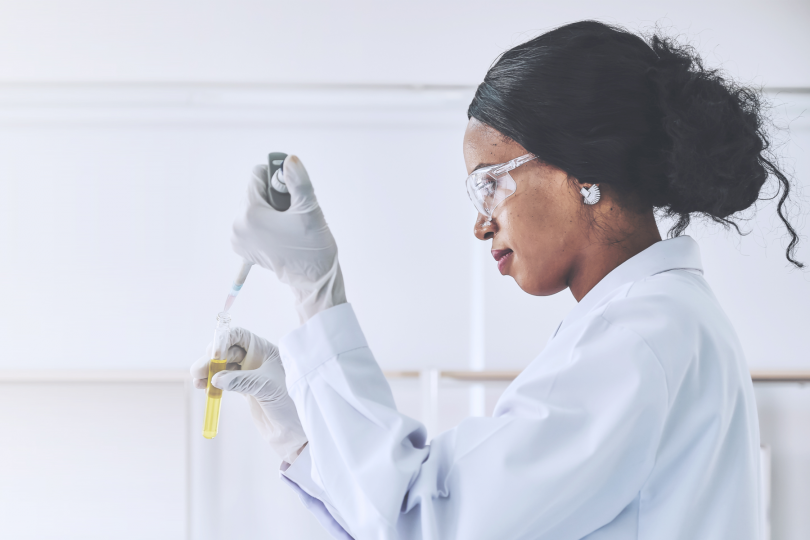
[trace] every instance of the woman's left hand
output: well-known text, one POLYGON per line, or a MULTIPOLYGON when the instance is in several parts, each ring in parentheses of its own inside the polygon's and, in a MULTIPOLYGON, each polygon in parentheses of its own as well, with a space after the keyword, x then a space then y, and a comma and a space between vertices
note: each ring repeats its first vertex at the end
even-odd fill
MULTIPOLYGON (((277 347, 268 341, 242 328, 236 327, 231 329, 227 359, 230 366, 237 364, 243 369, 237 370, 228 369, 215 374, 211 382, 214 387, 242 394, 247 398, 254 423, 262 435, 281 458, 288 463, 292 463, 306 444, 307 440, 297 413, 295 405, 287 392, 284 370, 277 347)), ((207 384, 208 368, 211 355, 209 351, 192 366, 191 371, 195 388, 205 388, 207 384)))

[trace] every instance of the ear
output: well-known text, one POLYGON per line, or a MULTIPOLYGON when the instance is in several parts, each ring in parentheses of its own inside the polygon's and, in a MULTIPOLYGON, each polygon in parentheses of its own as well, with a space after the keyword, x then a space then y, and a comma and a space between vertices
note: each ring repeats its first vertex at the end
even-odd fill
POLYGON ((583 188, 588 189, 594 184, 580 182, 575 176, 568 175, 568 181, 570 186, 573 193, 576 198, 582 198, 581 191, 583 188))
POLYGON ((569 179, 575 187, 576 191, 579 192, 582 188, 589 189, 593 184, 589 183, 585 183, 581 182, 576 178, 572 176, 569 176, 569 179))
POLYGON ((599 202, 601 195, 600 189, 598 184, 583 184, 580 190, 580 194, 583 198, 583 202, 587 205, 593 205, 599 202))

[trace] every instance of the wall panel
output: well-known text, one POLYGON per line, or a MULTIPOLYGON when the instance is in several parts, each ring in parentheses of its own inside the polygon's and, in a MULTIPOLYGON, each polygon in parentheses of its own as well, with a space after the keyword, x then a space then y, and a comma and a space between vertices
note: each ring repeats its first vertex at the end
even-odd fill
POLYGON ((33 382, 0 382, 1 433, 0 438, 0 514, 5 538, 17 540, 85 540, 132 539, 178 540, 186 538, 186 425, 183 383, 71 382, 33 382))

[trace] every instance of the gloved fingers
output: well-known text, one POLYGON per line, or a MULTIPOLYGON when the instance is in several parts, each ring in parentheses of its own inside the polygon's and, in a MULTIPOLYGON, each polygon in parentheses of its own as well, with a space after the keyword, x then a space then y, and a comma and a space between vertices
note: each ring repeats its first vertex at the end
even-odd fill
POLYGON ((207 379, 208 375, 208 366, 210 359, 210 352, 207 352, 191 365, 190 372, 191 376, 195 379, 207 379))
POLYGON ((250 334, 250 341, 247 353, 242 364, 242 370, 252 370, 260 368, 263 365, 265 358, 261 351, 259 349, 256 344, 260 345, 263 340, 254 334, 250 334))
MULTIPOLYGON (((190 371, 192 378, 205 379, 208 375, 209 364, 211 357, 211 345, 208 346, 207 352, 191 365, 190 371)), ((228 369, 235 369, 240 366, 246 355, 246 351, 240 345, 232 345, 226 353, 226 357, 228 369)))
POLYGON ((244 328, 238 327, 234 327, 230 329, 229 336, 229 343, 230 345, 228 361, 231 362, 241 363, 250 347, 252 333, 244 328), (230 357, 230 349, 232 349, 236 346, 242 349, 242 357, 237 360, 237 355, 230 357))
MULTIPOLYGON (((246 352, 244 356, 238 360, 244 370, 251 370, 258 369, 268 360, 280 362, 280 355, 277 347, 267 340, 254 334, 247 330, 240 327, 235 327, 231 329, 230 342, 244 349, 246 352)), ((229 362, 237 360, 231 360, 229 357, 229 362)))
POLYGON ((311 181, 304 166, 298 157, 294 155, 290 155, 284 160, 283 171, 284 180, 291 195, 291 206, 290 210, 298 212, 306 212, 318 207, 318 204, 311 181))
POLYGON ((252 337, 251 347, 252 347, 251 353, 261 357, 261 362, 262 364, 268 360, 280 361, 280 356, 279 349, 271 342, 261 337, 254 334, 252 337))
MULTIPOLYGON (((241 365, 243 370, 251 370, 260 368, 267 360, 280 361, 280 356, 277 347, 269 341, 246 330, 240 327, 234 327, 231 331, 230 342, 242 348, 247 352, 238 360, 241 365)), ((229 358, 229 361, 236 361, 229 358)))
POLYGON ((240 345, 233 345, 229 347, 227 352, 226 357, 228 368, 226 369, 239 369, 246 355, 246 350, 240 345))
POLYGON ((249 371, 243 371, 222 371, 214 375, 211 382, 213 386, 223 390, 236 392, 247 395, 255 395, 263 385, 264 381, 262 377, 256 375, 255 370, 249 371))
MULTIPOLYGON (((196 389, 207 389, 208 380, 207 376, 204 378, 192 378, 193 387, 196 389)), ((226 366, 225 371, 240 371, 240 365, 233 363, 227 363, 226 366)))
POLYGON ((283 369, 279 370, 276 366, 269 365, 258 370, 240 371, 223 371, 215 374, 212 380, 212 385, 223 390, 235 392, 256 397, 261 403, 270 403, 280 400, 287 395, 283 369))
MULTIPOLYGON (((190 373, 194 382, 194 387, 200 389, 206 387, 213 343, 209 343, 206 349, 206 353, 193 363, 190 369, 190 373)), ((230 346, 226 354, 226 358, 227 362, 226 367, 227 370, 238 370, 246 355, 246 350, 237 344, 230 346)))
POLYGON ((268 185, 269 186, 268 165, 257 165, 253 168, 251 179, 248 184, 247 197, 248 203, 275 210, 269 203, 268 185))
POLYGON ((268 185, 268 170, 267 165, 256 165, 248 183, 246 196, 241 203, 241 207, 232 225, 231 244, 233 251, 245 260, 274 271, 272 260, 268 258, 262 247, 264 236, 267 225, 267 218, 279 213, 269 204, 268 185))

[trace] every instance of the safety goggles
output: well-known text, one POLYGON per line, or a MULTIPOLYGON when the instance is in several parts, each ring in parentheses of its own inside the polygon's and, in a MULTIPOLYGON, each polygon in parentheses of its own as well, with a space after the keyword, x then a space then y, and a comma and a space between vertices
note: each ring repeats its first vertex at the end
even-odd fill
POLYGON ((537 157, 531 154, 527 154, 502 164, 492 165, 478 169, 469 175, 466 181, 466 187, 469 196, 479 213, 490 219, 496 207, 516 191, 516 184, 509 172, 537 157))

